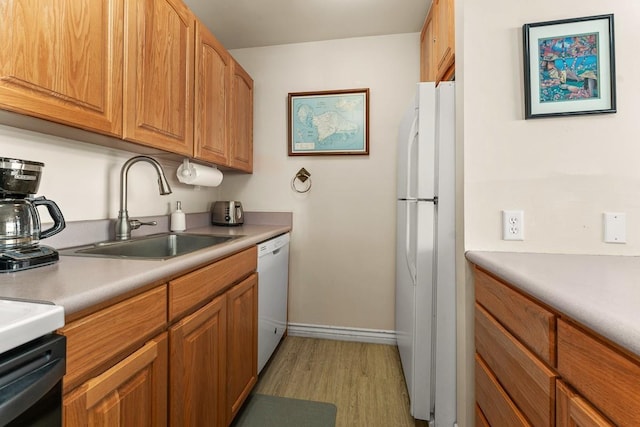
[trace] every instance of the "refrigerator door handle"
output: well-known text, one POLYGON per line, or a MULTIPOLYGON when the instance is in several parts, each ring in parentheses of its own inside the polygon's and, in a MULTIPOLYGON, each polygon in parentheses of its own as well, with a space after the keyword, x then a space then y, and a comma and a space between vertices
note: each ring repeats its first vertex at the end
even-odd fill
POLYGON ((407 144, 407 156, 406 163, 407 167, 406 174, 406 189, 405 193, 408 198, 413 196, 410 192, 411 188, 411 184, 412 170, 411 166, 412 154, 412 148, 418 139, 418 115, 416 109, 416 113, 410 129, 407 144))
POLYGON ((406 234, 405 239, 405 258, 410 275, 413 286, 417 286, 417 268, 415 256, 411 255, 411 238, 412 234, 411 225, 411 208, 417 209, 417 200, 414 199, 407 202, 405 229, 406 234))

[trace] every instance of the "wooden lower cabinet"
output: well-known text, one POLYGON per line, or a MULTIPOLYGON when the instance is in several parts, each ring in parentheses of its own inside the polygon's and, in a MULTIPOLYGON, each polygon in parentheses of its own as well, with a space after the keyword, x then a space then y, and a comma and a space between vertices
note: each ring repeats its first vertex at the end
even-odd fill
POLYGON ((640 426, 640 361, 614 348, 598 337, 570 322, 561 319, 558 323, 558 358, 557 369, 565 381, 616 425, 625 426, 640 426))
POLYGON ((88 426, 196 426, 225 427, 230 424, 257 381, 258 300, 257 249, 253 247, 234 254, 137 295, 92 312, 71 322, 57 332, 67 337, 67 372, 63 381, 63 419, 65 427, 88 426))
POLYGON ((177 427, 182 426, 226 426, 226 380, 227 296, 223 295, 218 297, 192 315, 188 316, 169 329, 171 355, 170 374, 170 425, 177 427))
POLYGON ((254 273, 199 310, 183 319, 170 328, 170 424, 175 427, 184 426, 213 426, 220 427, 229 425, 257 381, 257 275, 254 273))
POLYGON ((257 315, 258 293, 258 278, 255 273, 227 292, 228 327, 227 372, 227 420, 229 424, 235 416, 257 381, 257 348, 258 332, 257 315))
POLYGON ((524 425, 570 427, 640 426, 640 357, 617 347, 605 339, 516 289, 510 284, 505 283, 476 266, 475 271, 476 301, 476 321, 475 325, 476 355, 475 375, 476 389, 476 424, 496 427, 524 425))
POLYGON ((562 381, 558 380, 556 387, 557 390, 556 395, 556 427, 614 427, 614 424, 611 423, 604 417, 591 405, 562 381))
POLYGON ((501 385, 496 377, 480 356, 476 353, 475 357, 476 361, 475 367, 476 377, 476 418, 483 422, 478 425, 497 426, 529 427, 531 424, 529 423, 501 385))
POLYGON ((63 398, 63 422, 65 426, 113 426, 150 427, 167 425, 167 367, 168 355, 167 334, 163 333, 148 342, 141 348, 103 373, 91 379, 63 398))

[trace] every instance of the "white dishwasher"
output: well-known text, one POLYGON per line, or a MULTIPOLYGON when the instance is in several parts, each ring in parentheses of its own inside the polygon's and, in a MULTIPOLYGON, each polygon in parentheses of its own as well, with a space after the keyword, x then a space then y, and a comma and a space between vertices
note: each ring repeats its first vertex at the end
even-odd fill
POLYGON ((289 259, 289 248, 290 234, 286 233, 270 240, 258 244, 258 261, 257 265, 258 279, 258 374, 262 370, 282 338, 287 326, 288 267, 289 259))

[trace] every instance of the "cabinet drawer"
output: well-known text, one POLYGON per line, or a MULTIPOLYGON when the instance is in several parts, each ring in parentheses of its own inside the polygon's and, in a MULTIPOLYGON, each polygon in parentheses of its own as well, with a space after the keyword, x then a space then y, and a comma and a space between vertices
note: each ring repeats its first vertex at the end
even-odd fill
POLYGON ((573 426, 588 427, 615 427, 607 420, 594 408, 589 403, 576 393, 562 381, 558 379, 557 383, 556 400, 557 401, 556 410, 557 415, 556 422, 556 427, 569 427, 573 426))
POLYGON ((255 246, 223 259, 203 268, 199 269, 169 282, 169 319, 172 321, 207 302, 214 296, 224 290, 232 284, 247 276, 257 268, 257 250, 255 246))
POLYGON ((99 371, 142 344, 164 328, 167 320, 166 305, 166 284, 72 322, 58 332, 67 337, 67 373, 64 378, 64 392, 66 393, 99 371))
POLYGON ((491 427, 488 421, 482 412, 482 411, 478 405, 476 403, 475 412, 475 422, 476 427, 491 427))
POLYGON ((476 303, 475 325, 476 329, 476 349, 503 387, 533 426, 548 426, 553 425, 555 418, 555 379, 557 375, 511 335, 482 307, 476 303))
POLYGON ((513 402, 481 358, 476 354, 475 372, 476 376, 476 398, 477 402, 476 411, 476 426, 531 426, 513 402))
POLYGON ((561 376, 583 396, 593 404, 617 425, 626 426, 640 426, 640 364, 619 352, 598 339, 586 333, 563 320, 558 320, 558 370, 561 376))
POLYGON ((475 284, 476 300, 485 308, 513 335, 523 343, 536 355, 551 366, 555 366, 556 332, 556 318, 554 314, 476 267, 475 272, 475 284))

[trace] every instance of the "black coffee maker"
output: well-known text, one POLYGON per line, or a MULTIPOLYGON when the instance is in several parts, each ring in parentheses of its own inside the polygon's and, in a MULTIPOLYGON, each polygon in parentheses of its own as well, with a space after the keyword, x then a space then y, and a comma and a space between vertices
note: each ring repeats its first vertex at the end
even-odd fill
POLYGON ((53 248, 39 244, 40 239, 46 238, 58 233, 65 228, 65 222, 62 214, 56 203, 43 197, 34 197, 39 186, 43 163, 9 158, 0 158, 0 273, 18 271, 51 264, 57 262, 59 258, 58 252, 53 248), (40 218, 37 210, 37 206, 45 206, 54 222, 53 226, 45 230, 41 230, 40 218))

